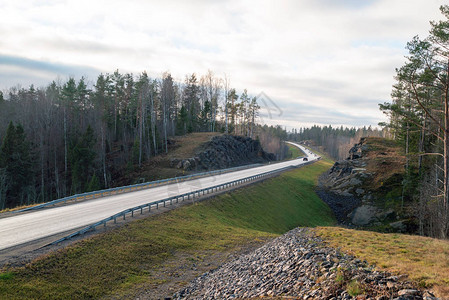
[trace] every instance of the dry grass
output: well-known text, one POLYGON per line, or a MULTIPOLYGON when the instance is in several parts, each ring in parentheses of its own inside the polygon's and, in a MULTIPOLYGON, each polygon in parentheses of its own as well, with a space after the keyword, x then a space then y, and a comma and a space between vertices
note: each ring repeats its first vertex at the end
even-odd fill
POLYGON ((209 141, 212 137, 216 136, 221 135, 221 133, 213 132, 199 132, 195 133, 191 133, 183 136, 179 136, 174 138, 175 144, 175 149, 167 154, 167 158, 189 158, 194 156, 196 152, 200 149, 203 144, 209 141))
POLYGON ((113 184, 113 186, 122 186, 137 183, 143 181, 151 181, 191 174, 193 172, 185 171, 182 169, 177 169, 170 166, 170 159, 175 158, 182 159, 194 157, 197 151, 200 151, 203 144, 207 142, 214 136, 220 135, 220 133, 210 132, 199 132, 197 133, 192 133, 181 136, 177 136, 170 139, 176 142, 168 147, 168 153, 162 153, 153 157, 148 161, 144 162, 141 168, 136 168, 131 172, 129 171, 125 174, 121 174, 117 180, 113 184))
POLYGON ((449 241, 446 241, 424 237, 399 234, 385 234, 367 231, 345 229, 336 227, 319 227, 314 231, 332 246, 341 248, 345 252, 350 253, 375 265, 380 269, 386 270, 393 273, 407 274, 411 280, 416 281, 420 286, 433 289, 440 298, 449 299, 449 241))
POLYGON ((0 210, 0 213, 12 212, 23 209, 35 206, 41 204, 39 203, 35 204, 33 204, 27 205, 19 206, 12 208, 7 208, 3 210, 0 210))
POLYGON ((366 145, 368 146, 368 150, 363 152, 363 156, 367 162, 366 170, 374 175, 370 184, 370 188, 374 190, 382 186, 387 180, 395 175, 404 173, 405 157, 402 153, 400 147, 393 141, 382 138, 372 137, 368 137, 366 140, 366 145))

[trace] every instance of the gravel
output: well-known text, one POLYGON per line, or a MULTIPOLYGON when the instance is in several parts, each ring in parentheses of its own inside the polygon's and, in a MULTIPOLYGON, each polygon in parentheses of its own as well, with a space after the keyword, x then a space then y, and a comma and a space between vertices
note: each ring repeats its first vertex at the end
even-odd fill
POLYGON ((250 253, 241 256, 212 271, 203 274, 191 282, 184 288, 173 295, 173 299, 228 299, 262 297, 281 297, 299 299, 374 299, 378 300, 395 299, 437 299, 430 292, 417 289, 414 284, 406 281, 406 276, 393 276, 389 273, 377 271, 365 262, 341 252, 337 249, 327 247, 320 238, 316 236, 307 228, 296 228, 270 242, 250 253))

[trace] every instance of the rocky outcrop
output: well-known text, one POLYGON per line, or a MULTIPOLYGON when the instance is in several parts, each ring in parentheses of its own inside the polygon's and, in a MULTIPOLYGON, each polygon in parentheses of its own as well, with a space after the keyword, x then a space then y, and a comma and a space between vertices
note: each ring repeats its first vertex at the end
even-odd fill
MULTIPOLYGON (((320 177, 317 192, 321 199, 328 204, 333 211, 339 223, 349 226, 362 227, 383 226, 387 226, 390 231, 405 232, 410 230, 397 218, 399 218, 398 214, 391 208, 386 208, 384 193, 378 191, 382 188, 374 188, 372 183, 377 173, 381 173, 387 171, 389 167, 387 160, 388 156, 385 152, 369 149, 374 146, 368 144, 366 139, 362 138, 360 142, 350 149, 349 156, 346 160, 336 162, 329 171, 325 173, 320 177)), ((377 174, 377 178, 382 177, 377 174)), ((380 182, 380 187, 384 182, 380 182)))
POLYGON ((265 152, 258 140, 254 140, 248 137, 225 135, 213 137, 194 157, 185 159, 172 159, 170 162, 171 167, 187 170, 210 170, 221 169, 248 164, 259 163, 264 163, 276 160, 275 154, 265 152))
POLYGON ((379 300, 396 299, 437 299, 430 292, 418 290, 412 283, 406 281, 406 276, 393 276, 389 273, 377 271, 365 262, 324 245, 321 239, 305 228, 297 228, 277 238, 251 253, 241 256, 217 269, 204 274, 193 281, 186 287, 174 295, 173 299, 243 299, 259 297, 273 297, 280 296, 290 299, 375 299, 379 300))

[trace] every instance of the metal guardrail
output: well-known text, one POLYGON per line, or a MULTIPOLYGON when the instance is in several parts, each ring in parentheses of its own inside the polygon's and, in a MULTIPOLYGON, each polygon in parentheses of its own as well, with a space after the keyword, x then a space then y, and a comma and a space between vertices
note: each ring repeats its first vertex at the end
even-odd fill
POLYGON ((176 183, 207 176, 221 174, 244 169, 251 168, 263 165, 264 164, 253 164, 218 170, 206 172, 199 173, 154 181, 143 183, 119 187, 106 189, 102 190, 83 193, 65 197, 30 207, 15 211, 13 212, 16 213, 40 209, 49 206, 55 205, 62 202, 66 203, 67 201, 76 200, 74 201, 83 200, 94 199, 102 197, 131 192, 154 187, 156 186, 160 186, 172 183, 176 183))
POLYGON ((312 163, 315 161, 310 161, 297 166, 289 166, 279 169, 266 172, 225 183, 193 191, 179 195, 166 198, 127 209, 113 215, 88 226, 71 234, 46 245, 46 246, 58 244, 59 243, 92 230, 101 225, 105 227, 108 222, 113 220, 115 224, 117 219, 121 217, 125 220, 127 214, 131 213, 131 216, 134 216, 134 212, 140 210, 141 215, 146 207, 149 213, 154 205, 158 210, 160 205, 166 208, 167 203, 171 205, 180 201, 184 201, 187 196, 188 201, 192 195, 193 198, 203 195, 219 191, 229 187, 238 185, 264 177, 290 169, 301 167, 312 163))

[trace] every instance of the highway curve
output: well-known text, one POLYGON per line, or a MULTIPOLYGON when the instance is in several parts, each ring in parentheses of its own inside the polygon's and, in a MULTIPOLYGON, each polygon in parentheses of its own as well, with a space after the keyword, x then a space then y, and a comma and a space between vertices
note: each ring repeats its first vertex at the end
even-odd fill
MULTIPOLYGON (((18 215, 14 215, 0 219, 0 250, 30 242, 39 239, 85 226, 89 225, 129 208, 134 207, 177 195, 233 181, 239 179, 290 166, 298 166, 305 163, 302 158, 278 163, 271 164, 253 168, 176 183, 118 195, 109 196, 70 205, 60 207, 48 208, 18 215)), ((290 143, 298 147, 306 153, 308 157, 308 161, 318 160, 318 156, 301 146, 294 143, 290 143)))

